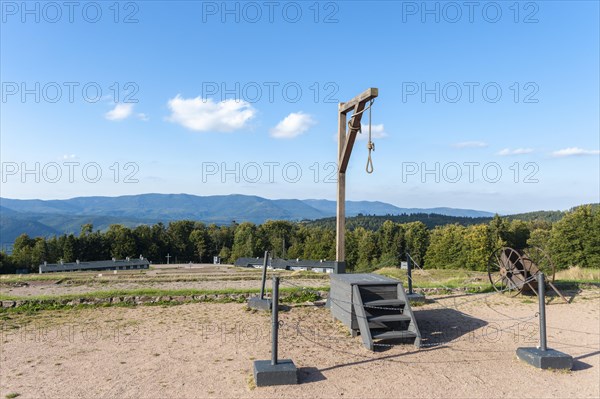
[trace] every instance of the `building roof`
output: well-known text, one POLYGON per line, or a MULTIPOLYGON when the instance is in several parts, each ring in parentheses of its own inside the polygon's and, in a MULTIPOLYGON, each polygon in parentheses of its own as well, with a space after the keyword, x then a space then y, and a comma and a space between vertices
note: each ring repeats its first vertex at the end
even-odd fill
POLYGON ((74 270, 84 270, 107 269, 126 266, 149 266, 149 261, 145 258, 142 257, 138 258, 128 258, 120 260, 115 259, 109 260, 95 261, 83 262, 79 261, 73 262, 64 262, 51 264, 47 263, 39 265, 40 272, 71 271, 74 270))
MULTIPOLYGON (((307 260, 294 259, 290 260, 280 259, 274 258, 276 259, 270 259, 269 266, 276 269, 289 269, 298 267, 311 268, 335 268, 335 261, 307 260)), ((242 258, 238 258, 235 262, 235 266, 247 267, 262 266, 264 263, 264 258, 250 258, 244 257, 242 258)))

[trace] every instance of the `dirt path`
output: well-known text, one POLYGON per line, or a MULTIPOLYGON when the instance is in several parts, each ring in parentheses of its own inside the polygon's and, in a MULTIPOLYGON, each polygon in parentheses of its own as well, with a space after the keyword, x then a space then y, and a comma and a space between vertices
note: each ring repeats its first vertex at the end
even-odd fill
POLYGON ((574 355, 576 362, 572 372, 541 371, 516 360, 515 351, 518 346, 534 346, 537 342, 537 305, 521 298, 506 298, 496 295, 458 296, 416 308, 415 313, 427 346, 419 350, 410 345, 386 347, 375 353, 363 349, 359 337, 351 338, 339 323, 332 321, 327 308, 297 307, 281 314, 280 356, 293 359, 300 370, 301 385, 260 388, 253 388, 249 382, 253 359, 268 359, 270 355, 268 314, 248 312, 241 304, 192 304, 170 307, 104 308, 41 313, 33 316, 13 315, 2 323, 2 335, 0 397, 14 391, 24 397, 114 398, 271 397, 437 397, 493 398, 498 397, 579 397, 596 398, 600 396, 600 292, 587 292, 570 305, 557 303, 547 306, 549 346, 574 355))

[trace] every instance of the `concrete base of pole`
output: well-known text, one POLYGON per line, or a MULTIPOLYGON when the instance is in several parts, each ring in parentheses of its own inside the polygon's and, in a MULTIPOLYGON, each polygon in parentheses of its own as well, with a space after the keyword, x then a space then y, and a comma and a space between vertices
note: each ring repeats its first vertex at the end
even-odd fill
POLYGON ((408 298, 410 302, 415 303, 421 302, 425 302, 425 296, 422 294, 412 292, 414 293, 410 294, 407 293, 407 298, 408 298))
POLYGON ((344 261, 336 261, 334 265, 334 274, 345 274, 346 272, 346 262, 344 261))
POLYGON ((252 309, 269 311, 272 307, 272 301, 269 299, 265 299, 267 298, 262 299, 259 297, 253 297, 248 299, 248 307, 252 309))
POLYGON ((524 347, 522 348, 518 348, 516 352, 518 358, 523 361, 535 367, 542 369, 571 369, 573 364, 573 359, 570 355, 551 349, 543 351, 541 349, 529 347, 524 347))
POLYGON ((298 377, 297 368, 291 359, 280 359, 276 365, 272 365, 270 360, 258 360, 254 361, 253 374, 255 383, 257 387, 265 386, 298 384, 298 377))

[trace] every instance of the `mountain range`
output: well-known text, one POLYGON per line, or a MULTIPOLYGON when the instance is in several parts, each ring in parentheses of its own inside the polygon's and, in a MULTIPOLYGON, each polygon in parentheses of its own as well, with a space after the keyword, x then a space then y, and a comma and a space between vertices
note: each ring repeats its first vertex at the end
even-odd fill
MULTIPOLYGON (((139 225, 186 219, 219 224, 228 224, 235 220, 239 223, 247 221, 259 224, 271 219, 297 221, 304 220, 312 220, 334 216, 336 212, 336 202, 322 199, 283 199, 273 200, 256 196, 238 195, 199 196, 184 194, 142 194, 114 197, 80 197, 63 200, 16 199, 0 198, 0 244, 12 243, 19 234, 26 233, 33 237, 69 233, 78 233, 82 224, 93 223, 95 229, 105 230, 111 224, 121 224, 131 227, 139 225)), ((387 203, 375 201, 346 201, 346 213, 348 217, 359 215, 393 215, 423 213, 465 217, 489 217, 495 215, 490 212, 465 209, 443 208, 401 208, 387 203)))

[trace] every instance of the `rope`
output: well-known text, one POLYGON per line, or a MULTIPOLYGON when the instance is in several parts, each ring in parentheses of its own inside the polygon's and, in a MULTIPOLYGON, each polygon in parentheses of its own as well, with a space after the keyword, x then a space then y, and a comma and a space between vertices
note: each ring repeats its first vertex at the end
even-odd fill
POLYGON ((368 141, 367 145, 368 151, 368 158, 366 166, 366 172, 369 174, 373 173, 374 169, 371 154, 375 149, 375 145, 372 141, 372 134, 371 127, 372 123, 371 110, 374 100, 371 100, 371 103, 368 109, 369 109, 368 141))
POLYGON ((367 149, 368 147, 368 158, 366 168, 366 172, 370 174, 374 171, 372 159, 371 152, 375 150, 375 146, 372 140, 372 113, 371 109, 375 99, 371 99, 368 106, 361 111, 354 113, 350 118, 347 124, 350 131, 357 131, 362 134, 362 124, 359 123, 359 127, 353 127, 352 122, 354 117, 363 113, 368 110, 369 112, 368 138, 367 149))

